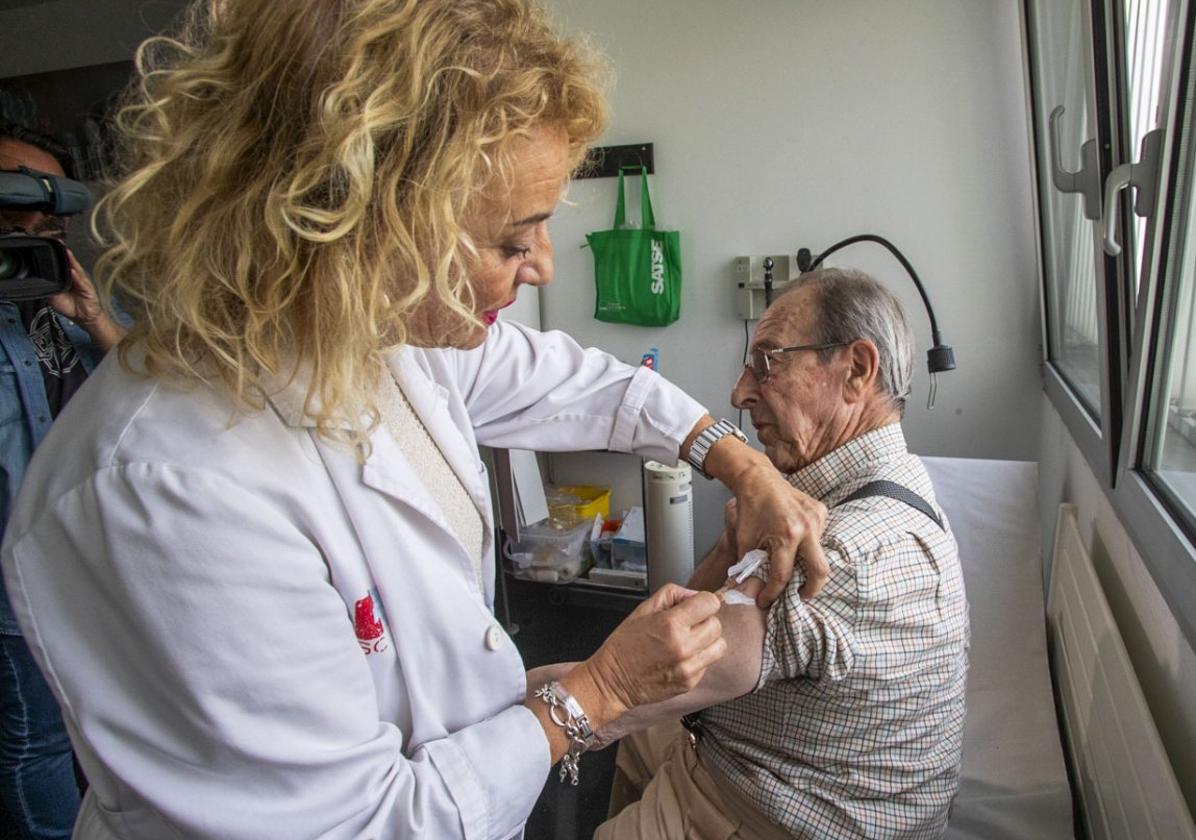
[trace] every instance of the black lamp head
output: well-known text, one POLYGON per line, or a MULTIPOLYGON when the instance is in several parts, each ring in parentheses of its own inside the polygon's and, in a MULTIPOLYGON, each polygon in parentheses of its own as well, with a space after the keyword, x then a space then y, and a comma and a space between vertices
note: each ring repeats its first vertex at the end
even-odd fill
POLYGON ((927 351, 928 371, 932 374, 948 371, 955 369, 955 361, 953 348, 943 344, 939 343, 927 351))

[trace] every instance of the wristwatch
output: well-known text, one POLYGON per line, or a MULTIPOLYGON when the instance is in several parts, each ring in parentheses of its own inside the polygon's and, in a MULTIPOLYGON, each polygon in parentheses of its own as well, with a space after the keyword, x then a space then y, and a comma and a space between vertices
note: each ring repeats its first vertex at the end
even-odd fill
POLYGON ((712 477, 705 469, 706 458, 711 448, 720 440, 730 434, 747 444, 747 439, 743 432, 733 423, 725 419, 721 419, 702 430, 691 445, 687 460, 694 469, 709 481, 712 477))

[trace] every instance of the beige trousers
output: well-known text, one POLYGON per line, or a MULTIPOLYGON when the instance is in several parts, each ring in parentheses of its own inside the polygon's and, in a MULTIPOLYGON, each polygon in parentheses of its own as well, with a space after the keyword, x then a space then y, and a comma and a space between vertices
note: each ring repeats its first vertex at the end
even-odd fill
POLYGON ((595 832, 593 840, 779 840, 791 836, 766 817, 716 770, 702 762, 679 722, 657 726, 623 739, 618 750, 608 818, 595 832))

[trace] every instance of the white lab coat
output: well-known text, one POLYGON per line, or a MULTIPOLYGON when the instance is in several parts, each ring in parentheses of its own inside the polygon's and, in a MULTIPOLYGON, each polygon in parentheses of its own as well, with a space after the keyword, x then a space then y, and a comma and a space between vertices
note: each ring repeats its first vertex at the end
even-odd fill
POLYGON ((230 424, 231 405, 214 390, 179 391, 128 374, 110 357, 77 394, 35 456, 7 530, 2 563, 16 615, 55 693, 91 787, 76 829, 76 838, 504 838, 519 834, 550 769, 547 742, 534 715, 521 705, 527 687, 521 657, 492 615, 494 574, 488 482, 475 445, 552 450, 608 448, 670 461, 704 409, 654 372, 626 365, 564 337, 500 323, 476 351, 404 349, 391 365, 413 406, 487 518, 483 591, 479 591, 471 562, 435 502, 387 434, 379 431, 364 466, 344 447, 316 436, 302 410, 301 383, 272 398, 267 409, 230 424))

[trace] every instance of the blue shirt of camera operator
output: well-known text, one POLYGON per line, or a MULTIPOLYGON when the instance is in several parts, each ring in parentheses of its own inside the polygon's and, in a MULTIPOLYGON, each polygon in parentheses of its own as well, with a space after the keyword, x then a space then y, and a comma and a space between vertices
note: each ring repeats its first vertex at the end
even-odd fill
MULTIPOLYGON (((61 293, 37 300, 19 302, 6 299, 0 282, 0 408, 0 539, 32 453, 46 435, 56 415, 109 349, 121 339, 124 330, 104 312, 88 275, 69 250, 70 286, 61 293)), ((0 207, 0 229, 15 230, 34 236, 65 240, 68 218, 33 210, 0 207)), ((0 170, 16 170, 19 166, 61 177, 65 174, 59 161, 45 150, 8 136, 0 139, 0 170)), ((0 634, 19 634, 20 630, 14 618, 0 578, 0 634)))
MULTIPOLYGON (((31 339, 18 305, 9 301, 0 301, 0 345, 4 351, 0 361, 0 539, 29 460, 49 429, 56 412, 48 397, 38 348, 31 339)), ((72 359, 57 341, 52 346, 42 345, 51 363, 61 371, 66 366, 79 365, 84 375, 89 374, 103 355, 83 329, 54 312, 47 306, 34 311, 34 317, 40 322, 33 327, 43 333, 59 329, 77 355, 72 359)), ((0 597, 0 633, 20 633, 6 597, 0 597)))

